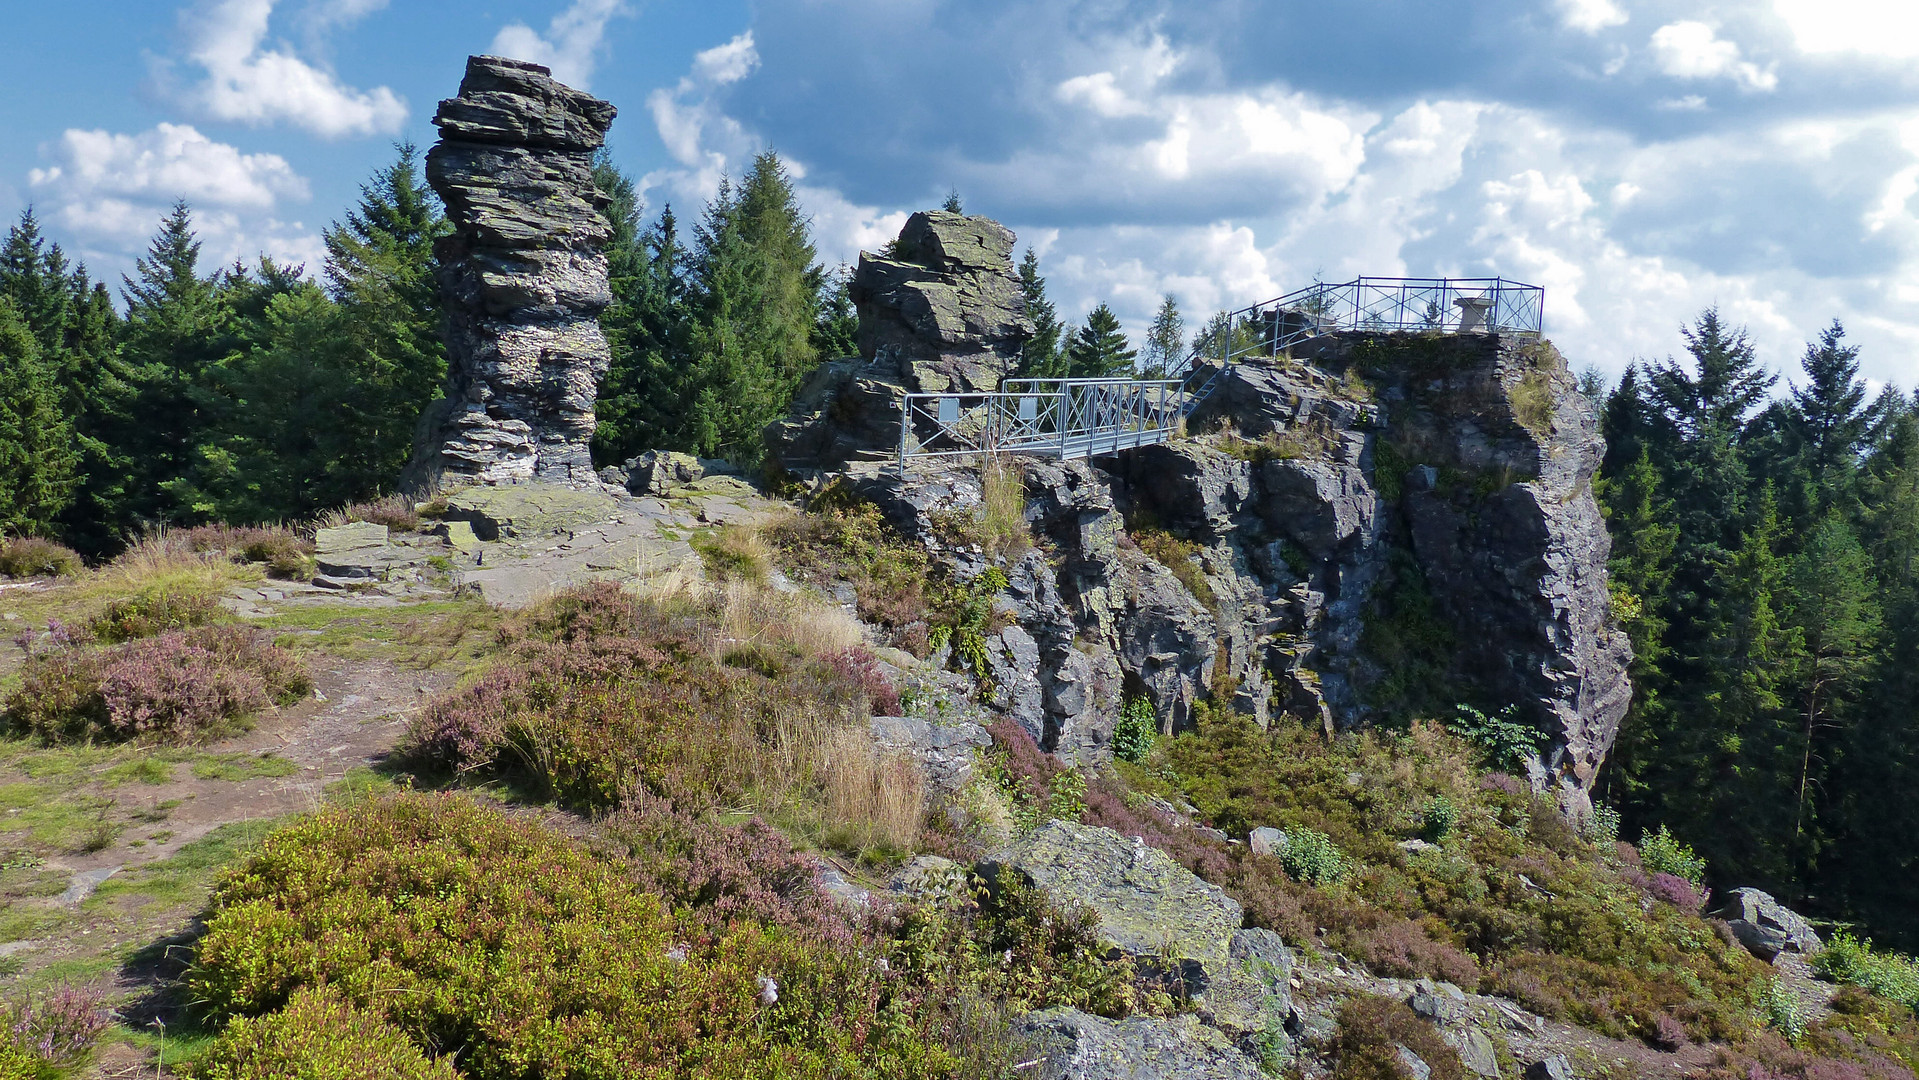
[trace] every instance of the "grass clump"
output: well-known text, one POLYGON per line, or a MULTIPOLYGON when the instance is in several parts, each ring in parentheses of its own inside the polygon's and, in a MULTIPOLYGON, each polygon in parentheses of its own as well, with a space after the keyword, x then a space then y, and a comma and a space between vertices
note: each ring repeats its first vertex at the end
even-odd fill
POLYGON ((918 837, 920 793, 917 772, 876 757, 866 730, 873 701, 897 704, 871 656, 858 650, 858 629, 797 597, 744 588, 703 594, 634 596, 604 583, 569 592, 502 631, 507 653, 482 680, 430 704, 411 729, 407 753, 424 769, 508 780, 531 793, 587 812, 609 811, 643 792, 693 814, 740 808, 806 817, 820 830, 854 836, 879 849, 904 852, 918 837))
POLYGON ((336 527, 352 523, 367 523, 383 525, 394 533, 408 533, 417 531, 421 523, 421 514, 411 499, 396 493, 372 500, 356 503, 323 513, 317 523, 320 528, 336 527))
POLYGON ((167 743, 198 742, 243 730, 254 714, 272 706, 289 704, 312 690, 312 682, 300 660, 281 648, 261 643, 249 629, 230 626, 202 626, 187 630, 173 630, 106 649, 71 647, 31 656, 22 672, 20 687, 9 697, 0 716, 12 732, 34 736, 47 744, 142 740, 167 743))
POLYGON ((1161 529, 1140 528, 1131 533, 1132 539, 1144 553, 1173 573, 1191 595, 1209 610, 1217 610, 1218 600, 1198 561, 1201 549, 1196 543, 1178 538, 1161 529))
POLYGON ((200 1080, 280 1080, 287 1077, 350 1080, 459 1080, 448 1058, 431 1059, 400 1030, 376 1011, 356 1006, 331 988, 303 988, 293 993, 283 1009, 263 1016, 235 1018, 191 1074, 200 1080))
POLYGON ((56 542, 37 537, 0 538, 0 576, 12 578, 47 577, 71 577, 79 574, 84 567, 84 562, 78 553, 56 542))
POLYGON ((721 528, 693 533, 688 542, 701 559, 703 567, 710 578, 720 582, 742 582, 760 587, 767 583, 770 571, 770 557, 766 544, 754 530, 736 526, 722 526, 721 528))
POLYGON ((86 627, 92 638, 103 643, 116 644, 154 636, 168 631, 204 626, 220 620, 225 615, 215 597, 204 592, 163 587, 144 589, 135 595, 111 602, 101 613, 90 619, 86 627))
POLYGON ((815 497, 810 511, 767 526, 764 534, 777 560, 790 575, 827 592, 844 583, 851 587, 858 618, 881 628, 889 637, 887 643, 924 657, 929 649, 929 581, 932 575, 931 561, 924 547, 903 541, 871 504, 852 502, 838 482, 815 497))
POLYGON ((1554 409, 1551 373, 1536 368, 1527 371, 1508 392, 1514 417, 1519 424, 1535 435, 1543 436, 1549 433, 1554 419, 1554 409))
POLYGON ((997 457, 989 456, 980 467, 981 504, 971 512, 955 512, 941 515, 936 522, 949 542, 957 546, 975 548, 989 556, 1015 558, 1032 547, 1031 535, 1025 518, 1026 496, 1024 476, 1019 468, 997 457))

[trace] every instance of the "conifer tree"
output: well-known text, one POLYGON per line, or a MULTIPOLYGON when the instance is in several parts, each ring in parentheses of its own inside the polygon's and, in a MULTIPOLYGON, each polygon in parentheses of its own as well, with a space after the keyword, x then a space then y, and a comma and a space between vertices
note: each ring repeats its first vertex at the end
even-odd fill
POLYGON ((1020 360, 1015 371, 1015 377, 1024 379, 1064 377, 1066 368, 1060 342, 1063 327, 1058 318, 1057 310, 1047 297, 1046 284, 1040 273, 1037 257, 1030 247, 1025 250, 1018 268, 1026 312, 1035 329, 1022 345, 1020 360))
POLYGON ((1851 502, 1858 463, 1885 405, 1867 402, 1868 387, 1858 376, 1858 347, 1843 345, 1844 329, 1836 319, 1820 336, 1818 344, 1808 344, 1802 363, 1808 384, 1792 388, 1786 414, 1797 452, 1796 471, 1810 489, 1806 503, 1815 512, 1823 512, 1836 504, 1851 502))
POLYGON ((1142 379, 1165 379, 1177 372, 1185 358, 1184 321, 1174 296, 1165 294, 1149 330, 1144 345, 1142 379))
POLYGON ((1068 377, 1077 378, 1111 377, 1131 374, 1137 351, 1130 347, 1116 316, 1103 301, 1088 315, 1086 323, 1076 332, 1068 349, 1067 363, 1068 377))
POLYGON ((59 395, 51 372, 41 360, 40 348, 26 322, 19 317, 10 298, 0 297, 0 535, 49 532, 57 514, 70 503, 78 461, 69 427, 60 411, 59 395))
POLYGON ((136 261, 136 276, 122 279, 127 308, 122 353, 133 394, 127 412, 138 419, 122 448, 131 469, 124 509, 132 518, 145 523, 194 520, 213 508, 195 503, 194 467, 200 440, 221 422, 221 398, 206 385, 212 369, 228 351, 229 318, 217 292, 221 274, 201 275, 199 264, 201 246, 194 233, 190 209, 180 201, 163 221, 145 256, 136 261))

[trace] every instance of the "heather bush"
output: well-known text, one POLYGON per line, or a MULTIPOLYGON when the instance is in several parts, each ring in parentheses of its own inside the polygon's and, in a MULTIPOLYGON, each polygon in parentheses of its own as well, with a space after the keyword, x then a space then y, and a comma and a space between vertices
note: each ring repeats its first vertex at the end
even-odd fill
POLYGON ((0 1004, 0 1008, 0 1076, 10 1076, 9 1069, 18 1070, 18 1076, 33 1078, 45 1075, 48 1070, 77 1067, 86 1061, 108 1025, 104 1004, 96 992, 69 988, 57 990, 36 1000, 14 999, 0 1004))
POLYGON ((902 854, 914 843, 923 814, 923 788, 915 764, 875 754, 867 722, 871 709, 899 706, 876 661, 832 623, 763 590, 638 597, 605 584, 569 592, 503 629, 504 656, 481 680, 431 703, 414 721, 404 752, 422 770, 507 780, 584 811, 608 811, 647 794, 693 814, 745 806, 812 829, 821 842, 878 858, 902 854))
POLYGON ((1401 1055, 1401 1047, 1418 1057, 1429 1071, 1424 1075, 1433 1080, 1464 1080, 1465 1073, 1458 1056, 1433 1027, 1399 1000, 1357 995, 1341 1003, 1332 1053, 1334 1080, 1413 1080, 1415 1072, 1401 1055))
POLYGON ((1693 882, 1671 873, 1656 873, 1647 878, 1645 892, 1654 899, 1671 905, 1683 913, 1696 916, 1702 913, 1707 897, 1693 882))
POLYGON ((50 743, 145 740, 164 742, 204 741, 242 728, 256 712, 277 704, 288 704, 312 690, 312 683, 299 659, 287 650, 260 642, 251 630, 228 626, 205 626, 183 631, 176 630, 103 650, 72 647, 30 657, 22 672, 20 688, 8 699, 3 716, 10 729, 50 743))
POLYGON ((334 527, 350 523, 359 522, 384 525, 392 532, 404 533, 417 531, 420 525, 421 517, 413 501, 403 495, 393 494, 369 501, 351 504, 345 507, 323 513, 318 522, 321 527, 334 527))
POLYGON ((820 893, 813 863, 763 823, 722 827, 646 797, 608 818, 602 858, 546 828, 456 796, 407 794, 332 808, 278 832, 219 882, 187 984, 218 1018, 274 1015, 313 988, 453 1059, 468 1080, 565 1076, 905 1078, 960 1075, 979 1045, 1005 1037, 967 1003, 984 997, 1125 1012, 1134 997, 1125 973, 1103 959, 1087 922, 1031 896, 1003 903, 985 899, 961 909, 838 908, 820 893))
POLYGON ((458 1080, 449 1059, 431 1060, 406 1034, 376 1011, 356 1006, 328 987, 303 988, 293 993, 284 1008, 258 1017, 236 1016, 192 1072, 200 1080, 281 1080, 294 1076, 303 1080, 458 1080))
POLYGON ((310 572, 314 545, 285 526, 234 526, 223 524, 209 524, 170 534, 171 541, 193 552, 221 554, 234 561, 264 564, 270 576, 285 578, 301 577, 310 572))
POLYGON ((78 553, 58 543, 38 537, 0 538, 0 576, 18 578, 42 576, 69 577, 79 574, 84 564, 78 553))

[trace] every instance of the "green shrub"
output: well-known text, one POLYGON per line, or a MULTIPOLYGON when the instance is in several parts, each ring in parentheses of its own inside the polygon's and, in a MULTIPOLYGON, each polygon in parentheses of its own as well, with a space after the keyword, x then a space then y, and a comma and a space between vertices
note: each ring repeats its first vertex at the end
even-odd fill
POLYGON ((193 1073, 201 1080, 458 1080, 449 1059, 430 1060, 405 1034, 376 1011, 357 1007, 328 987, 298 989, 281 1010, 256 1017, 235 1017, 193 1073))
POLYGON ((88 628, 94 638, 104 643, 121 643, 154 636, 168 631, 208 625, 221 619, 224 613, 215 597, 205 593, 162 588, 143 590, 134 596, 114 601, 100 614, 89 621, 88 628))
POLYGON ((1603 852, 1611 852, 1619 839, 1622 822, 1620 813, 1616 808, 1602 804, 1594 806, 1591 814, 1582 825, 1581 832, 1582 838, 1595 845, 1603 852))
POLYGON ((1814 972, 1831 982, 1862 987, 1879 996, 1919 1012, 1919 961, 1903 955, 1875 951, 1870 939, 1860 939, 1843 930, 1832 934, 1821 951, 1811 959, 1814 972))
POLYGON ((904 542, 871 504, 854 501, 843 481, 835 480, 812 499, 808 513, 795 515, 766 527, 762 534, 773 547, 774 557, 795 578, 824 589, 845 581, 854 588, 858 617, 891 633, 893 645, 924 657, 929 647, 928 588, 932 574, 930 558, 924 546, 904 542))
POLYGON ((1315 885, 1330 885, 1344 881, 1353 869, 1353 862, 1326 834, 1303 826, 1294 826, 1284 831, 1285 843, 1279 857, 1287 873, 1298 882, 1315 885))
POLYGON ((1707 861, 1696 855, 1691 847, 1681 842, 1662 824, 1657 831, 1649 830, 1643 832, 1639 847, 1642 862, 1647 872, 1655 874, 1670 874, 1685 880, 1697 889, 1703 886, 1707 861))
POLYGON ((1809 1022, 1805 1008, 1783 981, 1775 977, 1766 977, 1755 988, 1755 1006, 1762 1020, 1790 1041, 1796 1043, 1804 1038, 1809 1022))
POLYGON ((1441 843, 1453 832, 1459 821, 1459 808, 1445 795, 1435 795, 1430 798, 1420 812, 1420 833, 1423 838, 1434 843, 1441 843))
POLYGON ((1115 756, 1123 761, 1136 763, 1145 759, 1152 751, 1158 734, 1158 721, 1152 701, 1142 695, 1128 700, 1115 726, 1112 745, 1115 756))
POLYGON ((0 539, 0 576, 22 578, 39 576, 70 577, 80 572, 84 564, 78 553, 58 543, 38 537, 15 537, 8 539, 0 539))
POLYGON ((740 581, 758 585, 766 584, 770 570, 768 551, 756 532, 737 526, 726 526, 715 530, 698 532, 689 537, 689 544, 700 557, 707 575, 717 581, 740 581))
POLYGON ((1545 741, 1545 735, 1537 728, 1518 719, 1516 707, 1508 705, 1496 718, 1466 704, 1457 704, 1454 716, 1446 721, 1447 728, 1480 748, 1488 764, 1497 768, 1518 767, 1529 756, 1536 753, 1545 741))

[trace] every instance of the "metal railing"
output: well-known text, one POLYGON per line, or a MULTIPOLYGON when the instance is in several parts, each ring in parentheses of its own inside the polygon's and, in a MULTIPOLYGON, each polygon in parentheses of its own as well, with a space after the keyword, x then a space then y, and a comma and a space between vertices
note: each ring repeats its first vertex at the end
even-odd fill
POLYGON ((902 473, 913 460, 1005 453, 1021 453, 1065 459, 1088 457, 1167 441, 1177 430, 1194 397, 1187 380, 1136 380, 1110 378, 1006 380, 996 392, 907 393, 897 458, 902 473))
POLYGON ((1364 277, 1340 284, 1317 283, 1281 297, 1215 317, 1213 329, 1199 337, 1184 379, 1142 380, 1119 378, 1005 380, 996 392, 906 393, 897 454, 902 476, 912 460, 1020 452, 1064 459, 1088 457, 1168 441, 1212 392, 1229 364, 1253 356, 1277 357, 1299 342, 1338 331, 1540 334, 1543 328, 1543 288, 1500 278, 1434 279, 1364 277))
POLYGON ((1541 334, 1543 330, 1543 288, 1497 277, 1447 279, 1362 277, 1345 283, 1320 283, 1217 317, 1196 348, 1193 356, 1223 363, 1249 356, 1278 356, 1295 344, 1337 331, 1541 334))

